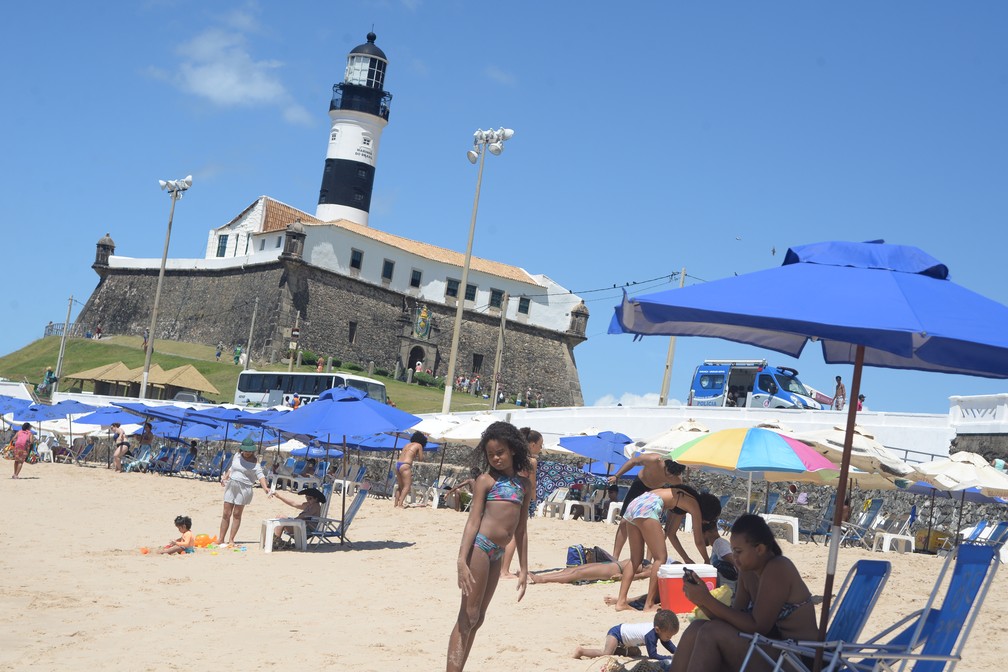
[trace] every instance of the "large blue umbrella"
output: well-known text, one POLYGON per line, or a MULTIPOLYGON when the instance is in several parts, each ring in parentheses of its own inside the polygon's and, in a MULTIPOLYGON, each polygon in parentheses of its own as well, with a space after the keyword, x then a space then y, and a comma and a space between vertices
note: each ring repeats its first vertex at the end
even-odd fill
MULTIPOLYGON (((294 410, 282 417, 266 423, 266 426, 295 437, 315 438, 330 443, 330 436, 340 435, 344 436, 344 447, 348 435, 367 436, 385 432, 398 432, 409 428, 420 422, 420 418, 369 398, 362 391, 351 388, 333 388, 322 393, 316 401, 294 410)), ((342 496, 343 518, 346 513, 346 489, 342 496)), ((346 457, 344 449, 344 462, 346 457)))
MULTIPOLYGON (((863 365, 965 374, 997 378, 1008 378, 1008 307, 948 281, 948 267, 916 247, 876 243, 826 242, 789 248, 782 266, 707 283, 630 298, 626 297, 616 310, 609 332, 714 337, 766 348, 798 357, 808 342, 820 342, 827 363, 852 363, 854 367, 849 399, 857 399, 863 365)), ((819 634, 825 637, 839 545, 842 506, 835 510, 819 634)), ((857 404, 849 404, 837 499, 841 502, 845 496, 857 404)))
POLYGON ((623 433, 604 431, 594 435, 578 435, 563 437, 559 439, 560 446, 590 460, 607 465, 605 469, 608 475, 613 467, 617 468, 626 462, 625 446, 634 441, 623 433))
MULTIPOLYGON (((366 451, 395 451, 398 447, 399 443, 403 443, 402 439, 394 435, 383 433, 364 437, 356 436, 348 436, 346 444, 349 447, 355 448, 366 451)), ((424 447, 424 452, 435 452, 440 448, 440 444, 430 441, 424 447)))
POLYGON ((21 411, 31 405, 32 402, 30 400, 7 396, 8 395, 0 395, 0 415, 5 415, 9 413, 21 411))
POLYGON ((114 406, 110 406, 100 408, 92 413, 82 416, 77 419, 78 423, 83 424, 87 424, 100 425, 106 427, 117 422, 121 424, 130 424, 136 422, 137 416, 134 414, 114 406))

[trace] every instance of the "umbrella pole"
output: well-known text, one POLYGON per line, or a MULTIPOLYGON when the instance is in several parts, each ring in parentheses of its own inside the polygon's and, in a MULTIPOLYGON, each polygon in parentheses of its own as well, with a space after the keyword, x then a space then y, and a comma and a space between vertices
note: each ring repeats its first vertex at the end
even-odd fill
POLYGON ((932 534, 934 513, 936 489, 932 489, 928 531, 928 535, 924 545, 924 550, 928 551, 930 546, 931 534, 932 534))
POLYGON ((959 532, 962 528, 962 518, 964 505, 965 493, 965 489, 963 489, 961 493, 961 499, 957 526, 955 532, 955 544, 958 548, 960 534, 959 532))
POLYGON ((445 456, 445 450, 443 444, 440 451, 441 452, 440 461, 437 477, 435 481, 435 486, 440 483, 445 456))
POLYGON ((770 484, 768 480, 766 483, 765 499, 764 506, 764 513, 769 514, 769 492, 770 484))
POLYGON ((749 471, 748 478, 747 493, 745 513, 749 513, 751 507, 752 497, 752 473, 749 471))
POLYGON ((344 530, 345 526, 344 522, 346 518, 346 494, 348 483, 348 479, 346 474, 347 460, 347 453, 346 436, 344 433, 343 438, 343 455, 342 455, 344 479, 344 484, 342 488, 342 512, 340 526, 340 543, 344 544, 344 530))
MULTIPOLYGON (((843 508, 843 503, 846 499, 854 430, 856 422, 856 401, 859 393, 864 359, 864 344, 856 347, 854 367, 849 398, 853 402, 848 407, 843 453, 834 512, 823 597, 818 640, 824 643, 828 624, 840 542, 843 508)), ((817 646, 813 668, 813 672, 819 672, 822 668, 824 648, 817 646)))

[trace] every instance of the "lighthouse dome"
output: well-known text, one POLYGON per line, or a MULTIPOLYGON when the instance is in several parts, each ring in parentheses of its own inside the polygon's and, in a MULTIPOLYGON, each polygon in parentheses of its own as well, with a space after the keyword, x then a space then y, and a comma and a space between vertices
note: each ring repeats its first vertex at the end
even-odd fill
POLYGON ((385 54, 380 48, 375 45, 376 36, 373 32, 369 32, 366 37, 367 41, 366 43, 358 46, 351 50, 350 55, 358 54, 371 56, 379 58, 387 62, 387 58, 385 54))

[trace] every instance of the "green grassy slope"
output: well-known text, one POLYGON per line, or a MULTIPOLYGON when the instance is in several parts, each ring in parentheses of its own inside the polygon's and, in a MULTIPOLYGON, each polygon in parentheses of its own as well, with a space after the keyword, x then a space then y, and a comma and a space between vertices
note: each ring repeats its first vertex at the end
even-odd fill
MULTIPOLYGON (((151 364, 158 364, 165 370, 190 363, 220 391, 220 395, 205 395, 218 402, 232 402, 240 368, 232 364, 230 353, 225 353, 221 362, 216 362, 214 348, 196 344, 158 340, 151 364)), ((131 369, 143 366, 144 354, 141 337, 117 336, 98 341, 87 339, 68 339, 63 366, 64 379, 60 385, 60 391, 67 391, 74 382, 66 380, 66 375, 121 361, 131 369)), ((60 337, 49 337, 36 341, 21 349, 0 358, 0 376, 17 381, 27 379, 33 386, 41 380, 46 367, 57 365, 60 337)), ((440 412, 444 393, 438 389, 409 385, 389 378, 375 377, 386 384, 388 395, 401 410, 414 413, 440 412)), ((471 411, 488 409, 491 402, 470 395, 453 394, 451 411, 471 411)), ((253 363, 259 370, 287 370, 285 365, 271 366, 253 363)), ((313 372, 314 366, 304 366, 300 370, 313 372)))

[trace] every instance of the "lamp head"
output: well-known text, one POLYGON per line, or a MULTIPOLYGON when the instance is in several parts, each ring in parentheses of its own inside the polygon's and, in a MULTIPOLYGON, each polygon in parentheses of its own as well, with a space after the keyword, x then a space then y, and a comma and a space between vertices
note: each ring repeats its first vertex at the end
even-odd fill
POLYGON ((188 189, 192 184, 193 179, 192 175, 188 175, 181 181, 183 189, 188 189))
POLYGON ((503 145, 501 141, 497 141, 488 145, 489 152, 495 156, 501 154, 503 150, 503 145))
POLYGON ((159 184, 161 189, 164 190, 167 188, 168 184, 167 182, 163 180, 159 180, 159 184))
POLYGON ((511 138, 514 134, 514 130, 507 128, 498 129, 498 133, 502 141, 505 141, 511 138))
POLYGON ((474 150, 469 150, 467 153, 467 157, 471 164, 476 164, 479 154, 474 150))

